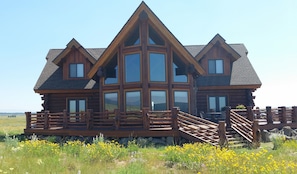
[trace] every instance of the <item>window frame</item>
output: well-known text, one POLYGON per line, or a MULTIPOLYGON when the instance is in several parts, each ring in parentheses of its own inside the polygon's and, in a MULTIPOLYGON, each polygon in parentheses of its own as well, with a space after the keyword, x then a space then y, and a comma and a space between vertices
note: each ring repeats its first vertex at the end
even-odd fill
POLYGON ((207 98, 208 113, 209 112, 222 112, 224 108, 225 107, 228 105, 228 96, 224 95, 209 95, 207 98), (211 111, 210 104, 210 99, 211 97, 215 98, 215 105, 216 109, 213 111, 211 111), (225 106, 221 107, 220 109, 220 98, 223 97, 225 98, 225 106))
POLYGON ((84 78, 85 76, 85 67, 84 63, 69 63, 69 78, 84 78), (78 76, 78 65, 82 65, 82 76, 80 76, 82 77, 78 76), (75 66, 75 73, 76 75, 74 76, 73 77, 71 72, 72 68, 71 68, 74 64, 75 66))
POLYGON ((224 74, 225 70, 224 69, 224 60, 222 59, 208 59, 208 74, 215 75, 220 75, 224 74), (217 63, 217 61, 221 61, 222 62, 222 66, 221 69, 222 67, 222 72, 218 72, 217 63), (214 72, 211 72, 210 63, 212 61, 214 61, 214 72))
POLYGON ((180 109, 180 107, 175 105, 175 92, 187 92, 187 100, 188 110, 186 111, 181 110, 181 111, 186 112, 188 112, 188 114, 191 110, 190 105, 191 107, 190 102, 190 90, 184 89, 174 89, 172 92, 173 97, 172 98, 173 102, 173 106, 175 107, 179 107, 180 109))
POLYGON ((142 110, 142 106, 143 102, 142 99, 143 101, 142 90, 140 89, 127 89, 129 90, 124 90, 124 99, 125 97, 124 103, 125 101, 124 106, 124 110, 127 111, 137 111, 142 110), (127 93, 129 92, 139 92, 140 102, 139 110, 127 110, 127 93))
POLYGON ((153 111, 158 111, 160 110, 156 110, 152 108, 152 101, 153 103, 152 98, 152 92, 160 91, 165 92, 166 97, 165 95, 166 104, 165 106, 166 106, 165 110, 168 110, 169 106, 168 108, 169 104, 168 97, 168 90, 164 89, 150 89, 149 92, 149 97, 150 105, 150 109, 153 111))
POLYGON ((116 83, 106 83, 106 78, 107 68, 106 70, 107 64, 108 66, 110 62, 108 62, 105 66, 104 71, 103 69, 104 73, 104 77, 103 84, 104 86, 111 85, 118 85, 120 82, 120 78, 119 71, 120 73, 119 62, 118 55, 117 53, 113 56, 112 56, 111 60, 115 57, 116 57, 117 67, 116 75, 117 81, 116 83))
POLYGON ((148 83, 168 83, 168 72, 167 68, 168 70, 167 59, 168 59, 167 54, 166 52, 150 51, 148 51, 148 72, 149 70, 148 75, 148 83), (153 54, 163 54, 164 56, 164 64, 165 66, 164 69, 165 67, 164 71, 165 81, 155 81, 151 80, 151 59, 150 55, 153 54))
POLYGON ((141 52, 131 52, 123 54, 123 68, 124 70, 123 73, 124 71, 123 76, 123 82, 126 84, 141 83, 142 81, 142 59, 141 52), (132 55, 134 54, 138 54, 139 56, 139 81, 135 81, 127 82, 127 74, 125 73, 127 73, 126 69, 127 71, 126 62, 126 56, 128 55, 132 55))
POLYGON ((105 101, 106 99, 105 94, 116 93, 117 95, 117 108, 115 108, 112 110, 107 110, 110 111, 114 111, 115 109, 119 109, 120 105, 119 106, 120 100, 120 98, 119 91, 117 90, 113 91, 104 91, 103 94, 103 102, 102 103, 104 112, 105 111, 107 111, 105 101))

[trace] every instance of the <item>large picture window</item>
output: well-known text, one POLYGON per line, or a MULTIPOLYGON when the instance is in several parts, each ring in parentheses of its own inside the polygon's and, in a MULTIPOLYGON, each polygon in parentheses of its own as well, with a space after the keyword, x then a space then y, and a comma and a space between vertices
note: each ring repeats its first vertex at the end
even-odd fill
POLYGON ((165 59, 165 55, 160 53, 151 53, 149 54, 150 68, 150 81, 159 82, 165 82, 166 80, 166 68, 165 59))
POLYGON ((69 77, 72 78, 79 78, 84 77, 84 65, 82 64, 70 64, 69 67, 69 77))
POLYGON ((141 96, 140 91, 127 91, 126 94, 126 111, 137 111, 141 110, 141 96))
POLYGON ((211 59, 213 60, 209 60, 208 63, 208 70, 209 74, 222 74, 224 73, 223 66, 223 60, 219 59, 211 59))
POLYGON ((117 57, 117 53, 110 61, 105 68, 105 73, 104 71, 105 77, 104 83, 107 84, 114 84, 118 83, 118 68, 117 57))
POLYGON ((140 54, 138 53, 134 54, 131 54, 125 55, 125 81, 129 83, 130 82, 140 82, 141 73, 140 64, 140 54))
POLYGON ((156 111, 163 110, 167 110, 167 100, 166 91, 151 91, 151 110, 156 111))
POLYGON ((113 110, 118 108, 118 93, 116 92, 110 92, 108 93, 104 93, 104 109, 106 110, 113 111, 113 110))
POLYGON ((226 106, 226 96, 211 96, 207 99, 209 99, 209 111, 212 112, 219 112, 223 111, 226 106))
POLYGON ((174 105, 175 107, 179 107, 180 110, 184 112, 189 112, 189 106, 188 91, 174 91, 174 105))
POLYGON ((176 82, 188 82, 188 80, 186 66, 174 52, 173 54, 173 67, 172 65, 173 71, 173 81, 176 82))

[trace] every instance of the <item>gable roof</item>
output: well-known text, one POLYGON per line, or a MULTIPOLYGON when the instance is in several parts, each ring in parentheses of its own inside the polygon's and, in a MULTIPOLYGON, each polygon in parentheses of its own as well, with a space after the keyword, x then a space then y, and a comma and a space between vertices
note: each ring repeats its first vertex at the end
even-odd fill
MULTIPOLYGON (((93 80, 84 79, 82 80, 63 80, 62 67, 60 67, 53 62, 53 61, 57 59, 58 56, 62 54, 65 49, 50 49, 46 57, 47 62, 46 63, 34 87, 35 92, 41 92, 45 90, 70 90, 91 89, 98 89, 99 87, 97 83, 93 80)), ((95 60, 97 60, 105 49, 99 48, 92 48, 90 49, 85 49, 88 53, 89 54, 93 56, 95 60)))
POLYGON ((73 38, 67 45, 65 49, 53 60, 53 64, 54 63, 57 65, 61 62, 62 58, 63 60, 65 56, 70 52, 73 47, 74 47, 81 53, 93 64, 97 61, 96 60, 84 47, 82 47, 80 43, 73 38))
POLYGON ((130 30, 132 30, 134 26, 137 22, 139 18, 139 15, 142 15, 144 11, 147 15, 149 21, 157 27, 160 32, 165 38, 169 40, 174 48, 179 51, 182 56, 189 62, 194 65, 194 67, 198 73, 203 74, 205 73, 203 69, 198 63, 198 62, 194 60, 192 56, 184 47, 167 28, 152 11, 146 4, 145 2, 142 2, 123 27, 104 52, 103 53, 99 60, 97 61, 88 74, 88 77, 91 78, 96 74, 97 70, 109 57, 128 34, 130 30))
POLYGON ((237 60, 237 59, 242 56, 241 55, 233 49, 230 45, 226 43, 224 38, 221 35, 217 34, 216 34, 212 40, 199 52, 199 54, 195 56, 195 59, 198 61, 203 58, 206 53, 214 46, 217 44, 220 44, 220 47, 224 48, 227 52, 231 54, 234 59, 233 61, 237 60))
MULTIPOLYGON (((197 80, 197 83, 198 87, 204 87, 209 90, 211 86, 212 86, 216 88, 221 87, 228 87, 233 86, 239 88, 245 88, 254 89, 259 88, 262 84, 257 74, 249 60, 247 56, 247 52, 248 52, 244 44, 229 44, 230 47, 237 52, 240 56, 237 60, 232 63, 232 67, 231 74, 230 76, 199 76, 197 80)), ((200 55, 203 50, 197 54, 200 55)))

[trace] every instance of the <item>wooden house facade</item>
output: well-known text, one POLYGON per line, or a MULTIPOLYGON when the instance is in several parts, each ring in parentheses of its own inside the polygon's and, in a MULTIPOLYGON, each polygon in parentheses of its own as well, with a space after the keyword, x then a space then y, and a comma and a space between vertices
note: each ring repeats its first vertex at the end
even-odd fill
MULTIPOLYGON (((147 112, 171 110, 178 107, 181 112, 197 116, 201 113, 220 113, 227 106, 235 107, 240 104, 247 106, 254 106, 253 97, 253 92, 261 86, 261 82, 247 56, 248 51, 243 44, 227 44, 224 39, 218 34, 205 45, 182 45, 146 4, 142 2, 127 22, 115 37, 107 48, 85 48, 73 38, 64 49, 50 49, 46 57, 46 64, 33 90, 42 96, 43 104, 43 110, 52 113, 59 113, 64 112, 64 117, 59 118, 63 124, 58 126, 66 130, 67 126, 65 122, 69 122, 71 114, 67 117, 65 113, 85 113, 89 120, 93 112, 99 113, 108 112, 122 113, 140 111, 140 116, 147 112)), ((27 121, 27 133, 32 132, 33 126, 27 121)), ((149 129, 147 122, 148 118, 143 118, 143 128, 149 129)), ((184 125, 189 121, 183 122, 179 119, 179 123, 184 125)), ((47 118, 48 114, 44 113, 41 118, 47 118)), ((92 129, 88 121, 87 125, 88 129, 92 129)), ((201 121, 207 125, 213 123, 201 121)), ((178 128, 175 123, 172 127, 178 128)), ((191 121, 197 118, 191 117, 191 121)), ((181 114, 179 118, 185 117, 181 114)), ((45 129, 49 126, 45 124, 45 129)), ((79 120, 86 120, 81 118, 79 120)))

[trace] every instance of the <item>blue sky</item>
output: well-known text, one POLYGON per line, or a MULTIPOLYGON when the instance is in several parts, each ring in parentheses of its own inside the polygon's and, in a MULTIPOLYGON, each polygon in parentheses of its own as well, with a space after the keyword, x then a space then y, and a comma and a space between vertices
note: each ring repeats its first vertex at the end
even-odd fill
MULTIPOLYGON (((46 1, 32 0, 25 1, 9 0, 0 0, 0 7, 0 91, 0 112, 27 111, 37 111, 41 109, 41 99, 39 94, 34 93, 33 88, 46 61, 45 56, 50 48, 65 48, 67 43, 73 38, 77 40, 86 48, 106 48, 141 2, 140 0, 118 1, 120 0, 98 1, 51 0, 46 1)), ((255 0, 245 1, 232 0, 224 1, 202 1, 190 0, 186 1, 168 0, 147 0, 146 3, 159 18, 183 45, 205 45, 218 33, 225 38, 227 43, 244 43, 249 51, 248 56, 263 84, 261 88, 255 92, 256 98, 255 102, 257 106, 263 107, 268 106, 290 106, 297 105, 297 51, 296 47, 297 35, 297 1, 293 0, 278 1, 280 0, 260 1, 255 0)))

